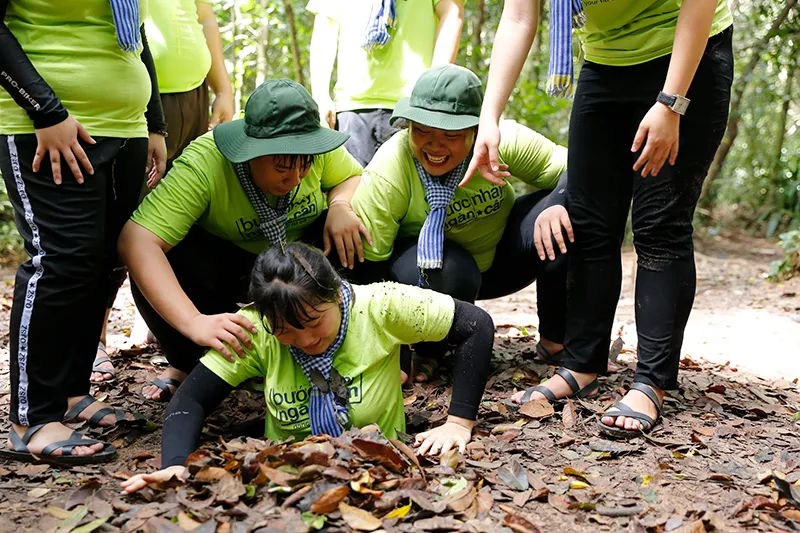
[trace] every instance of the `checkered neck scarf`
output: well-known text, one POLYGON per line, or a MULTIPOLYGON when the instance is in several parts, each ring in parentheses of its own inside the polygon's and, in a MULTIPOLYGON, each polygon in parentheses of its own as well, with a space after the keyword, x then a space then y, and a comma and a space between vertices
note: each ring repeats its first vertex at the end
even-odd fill
POLYGON ((572 40, 572 28, 578 29, 584 26, 586 18, 581 0, 551 0, 550 41, 550 57, 548 69, 547 90, 548 94, 552 96, 571 97, 574 93, 574 88, 572 40))
POLYGON ((272 207, 267 200, 263 192, 251 181, 248 163, 234 163, 236 174, 245 192, 259 219, 261 232, 269 241, 270 245, 277 244, 283 246, 286 242, 286 228, 288 213, 294 194, 291 192, 277 198, 276 207, 272 207))
POLYGON ((366 26, 364 30, 361 47, 367 51, 385 46, 389 41, 391 37, 388 30, 395 27, 396 17, 396 0, 372 0, 370 12, 366 26))
POLYGON ((298 348, 293 346, 289 348, 294 359, 301 367, 312 386, 311 395, 309 402, 309 412, 312 435, 327 434, 334 437, 341 435, 344 427, 349 426, 349 413, 346 407, 337 402, 333 391, 329 389, 327 393, 321 391, 312 378, 312 372, 316 370, 330 383, 330 379, 334 354, 344 342, 348 327, 350 311, 352 300, 352 288, 349 283, 342 281, 340 290, 342 299, 340 304, 341 314, 341 323, 336 337, 333 343, 320 356, 310 356, 298 348))
POLYGON ((111 9, 118 42, 121 48, 126 52, 134 53, 139 51, 142 48, 140 36, 140 28, 141 22, 139 4, 138 0, 110 0, 111 9))
POLYGON ((454 197, 456 189, 464 175, 472 155, 471 150, 469 155, 454 169, 445 175, 440 177, 431 176, 424 168, 422 164, 414 157, 414 163, 425 190, 425 197, 430 209, 429 213, 422 227, 418 238, 417 251, 417 265, 420 271, 420 286, 422 281, 422 270, 427 269, 441 269, 443 264, 444 226, 447 214, 447 208, 454 197))

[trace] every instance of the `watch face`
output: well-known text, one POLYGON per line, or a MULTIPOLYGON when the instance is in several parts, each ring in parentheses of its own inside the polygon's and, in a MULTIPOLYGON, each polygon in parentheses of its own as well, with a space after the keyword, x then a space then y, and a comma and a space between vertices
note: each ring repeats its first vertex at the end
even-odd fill
POLYGON ((682 115, 685 114, 686 110, 688 109, 689 101, 688 99, 680 97, 676 97, 676 99, 672 107, 675 112, 682 115))

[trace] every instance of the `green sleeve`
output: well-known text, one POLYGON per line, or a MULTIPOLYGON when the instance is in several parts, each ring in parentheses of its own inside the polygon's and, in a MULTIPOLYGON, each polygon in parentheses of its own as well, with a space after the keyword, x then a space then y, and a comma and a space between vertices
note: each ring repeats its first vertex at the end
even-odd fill
POLYGON ((408 210, 410 202, 410 191, 408 185, 408 181, 401 176, 391 179, 380 174, 369 165, 365 171, 353 197, 352 206, 370 233, 373 242, 371 246, 365 241, 363 242, 365 258, 370 261, 383 261, 389 259, 393 251, 393 247, 402 221, 408 210))
POLYGON ((455 306, 453 297, 427 289, 391 282, 375 284, 375 291, 372 296, 371 307, 371 314, 375 322, 376 329, 383 332, 399 344, 411 344, 432 341, 440 341, 447 336, 453 323, 455 306))
POLYGON ((556 185, 560 176, 567 167, 567 150, 531 129, 512 121, 504 121, 501 125, 501 144, 499 148, 500 159, 509 166, 509 172, 516 178, 541 190, 553 189, 556 185))
POLYGON ((234 353, 235 361, 231 362, 225 358, 217 351, 213 349, 209 349, 200 361, 206 367, 231 386, 236 387, 247 379, 266 375, 266 363, 270 358, 271 353, 280 346, 276 339, 262 328, 258 328, 261 322, 257 311, 251 308, 245 308, 237 313, 246 316, 259 330, 255 334, 248 332, 252 341, 252 348, 243 347, 246 355, 243 359, 234 353))
POLYGON ((332 151, 318 156, 322 164, 321 171, 321 189, 326 192, 330 190, 351 177, 362 175, 363 168, 358 161, 342 146, 332 151))
POLYGON ((150 231, 170 245, 175 246, 180 242, 209 206, 211 197, 211 187, 206 173, 179 157, 169 172, 159 184, 148 194, 132 216, 132 220, 150 231))

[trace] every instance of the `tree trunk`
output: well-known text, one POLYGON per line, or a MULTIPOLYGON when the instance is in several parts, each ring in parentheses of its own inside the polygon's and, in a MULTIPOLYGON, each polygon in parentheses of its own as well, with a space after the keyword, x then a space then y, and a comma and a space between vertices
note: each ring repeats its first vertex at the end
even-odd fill
POLYGON ((738 79, 738 83, 734 85, 734 90, 731 96, 730 112, 728 120, 726 133, 716 153, 704 183, 700 200, 700 206, 707 209, 711 203, 708 193, 720 173, 725 160, 738 134, 741 111, 740 106, 742 97, 747 85, 747 81, 757 66, 761 54, 768 43, 777 33, 781 25, 786 19, 798 0, 787 0, 782 10, 776 17, 767 33, 752 46, 750 59, 738 79))
POLYGON ((476 73, 481 72, 481 63, 483 59, 482 36, 483 27, 485 20, 485 0, 477 0, 474 8, 476 17, 472 30, 471 41, 471 56, 470 58, 471 70, 476 73))
POLYGON ((538 85, 539 79, 540 66, 542 61, 541 53, 542 43, 542 32, 545 25, 543 20, 544 14, 544 1, 539 1, 539 9, 538 24, 532 46, 528 56, 529 59, 533 58, 534 63, 532 66, 530 74, 530 78, 535 85, 538 85))
POLYGON ((267 74, 268 66, 267 62, 266 51, 269 41, 269 24, 267 14, 268 0, 260 0, 263 24, 262 22, 255 44, 256 48, 256 87, 260 86, 267 78, 267 74))
POLYGON ((234 116, 238 116, 241 110, 242 90, 244 75, 244 69, 242 59, 240 52, 240 34, 241 14, 240 10, 237 6, 237 2, 232 2, 231 13, 231 25, 233 30, 232 47, 232 58, 234 91, 234 106, 235 104, 234 116))
POLYGON ((301 59, 301 55, 298 43, 297 31, 294 14, 291 5, 290 0, 285 0, 283 1, 290 33, 291 43, 291 48, 294 62, 295 72, 295 80, 302 85, 305 85, 301 59))

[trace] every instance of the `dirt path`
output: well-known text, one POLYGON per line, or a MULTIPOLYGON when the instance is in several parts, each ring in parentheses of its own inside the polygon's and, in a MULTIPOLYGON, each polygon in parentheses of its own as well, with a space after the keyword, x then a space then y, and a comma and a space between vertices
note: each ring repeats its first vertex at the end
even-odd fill
MULTIPOLYGON (((259 434, 264 404, 255 384, 234 393, 208 422, 204 456, 196 457, 195 475, 188 485, 162 487, 139 497, 119 497, 119 479, 158 467, 159 433, 143 434, 119 428, 96 434, 120 447, 120 460, 105 466, 63 469, 0 462, 0 532, 184 531, 232 533, 247 532, 308 531, 323 503, 328 504, 326 531, 459 531, 482 532, 608 531, 697 533, 705 531, 796 531, 800 524, 800 439, 796 428, 800 398, 793 378, 800 376, 800 279, 777 287, 761 276, 775 256, 765 241, 727 238, 704 243, 698 254, 698 294, 685 341, 679 388, 666 402, 666 422, 650 437, 619 444, 598 438, 594 414, 610 405, 631 382, 635 355, 630 251, 625 256, 625 281, 615 326, 622 331, 621 370, 603 380, 602 394, 590 400, 558 405, 554 412, 543 405, 530 406, 525 417, 504 402, 515 388, 532 385, 551 375, 554 369, 530 360, 535 342, 535 292, 531 290, 484 304, 498 324, 495 367, 483 402, 475 438, 466 457, 452 456, 442 465, 422 462, 420 471, 399 444, 396 453, 377 434, 352 434, 336 441, 270 448, 260 440, 230 441, 231 435, 259 434)), ((101 389, 98 394, 159 421, 164 405, 141 401, 136 393, 155 372, 149 354, 133 347, 113 356, 121 374, 118 385, 101 389)), ((420 431, 446 417, 447 383, 416 386, 407 396, 408 433, 420 431)), ((7 431, 8 394, 7 325, 11 285, 0 285, 0 343, 0 433, 7 431)), ((111 342, 121 348, 133 313, 128 290, 122 292, 112 315, 111 342)))

